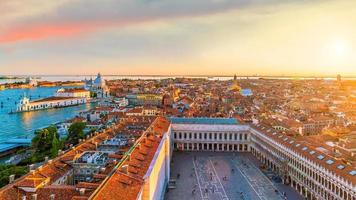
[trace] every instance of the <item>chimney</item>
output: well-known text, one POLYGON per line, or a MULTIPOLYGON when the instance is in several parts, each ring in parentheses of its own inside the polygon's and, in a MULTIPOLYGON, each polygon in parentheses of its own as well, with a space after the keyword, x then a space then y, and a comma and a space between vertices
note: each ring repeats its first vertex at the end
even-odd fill
POLYGON ((37 200, 37 194, 32 194, 32 200, 37 200))
POLYGON ((55 200, 55 194, 51 194, 50 196, 50 200, 55 200))
POLYGON ((102 172, 103 173, 106 169, 107 168, 103 167, 101 169, 100 167, 100 172, 102 172))
POLYGON ((126 174, 128 174, 128 165, 123 165, 122 168, 122 172, 126 174))
POLYGON ((85 188, 80 188, 79 190, 80 196, 84 196, 85 194, 85 188))
POLYGON ((22 200, 26 200, 26 198, 27 200, 26 195, 23 195, 21 199, 22 200))
POLYGON ((62 155, 62 150, 60 148, 58 151, 58 155, 62 155))
POLYGON ((29 165, 29 170, 31 170, 29 171, 34 170, 35 166, 36 165, 33 164, 29 165))
POLYGON ((15 175, 13 174, 9 176, 9 184, 13 183, 15 179, 15 175))
POLYGON ((45 161, 43 162, 47 163, 49 158, 47 155, 45 158, 45 161))
POLYGON ((53 160, 48 160, 48 164, 52 164, 53 160))

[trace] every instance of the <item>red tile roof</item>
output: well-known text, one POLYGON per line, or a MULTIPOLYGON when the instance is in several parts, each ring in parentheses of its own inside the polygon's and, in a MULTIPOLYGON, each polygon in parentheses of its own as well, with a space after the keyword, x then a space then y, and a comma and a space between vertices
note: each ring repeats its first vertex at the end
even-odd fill
POLYGON ((113 199, 128 200, 133 200, 137 199, 138 195, 142 189, 144 182, 143 178, 147 171, 157 150, 159 144, 161 140, 162 135, 167 132, 170 124, 168 120, 162 117, 158 117, 136 143, 130 155, 124 158, 123 157, 123 162, 119 163, 117 167, 113 173, 107 181, 102 184, 92 197, 96 200, 109 200, 113 199))

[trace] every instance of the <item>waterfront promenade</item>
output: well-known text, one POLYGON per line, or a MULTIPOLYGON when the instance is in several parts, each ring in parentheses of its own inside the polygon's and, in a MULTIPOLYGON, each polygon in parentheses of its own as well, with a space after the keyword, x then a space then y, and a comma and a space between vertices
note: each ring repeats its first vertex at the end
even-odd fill
POLYGON ((35 130, 41 128, 45 127, 51 124, 59 122, 72 118, 80 112, 91 108, 94 104, 85 104, 77 106, 63 108, 57 109, 52 109, 33 112, 10 114, 11 110, 16 110, 16 105, 23 95, 25 94, 33 100, 52 96, 59 87, 40 87, 42 88, 22 89, 14 89, 4 90, 0 91, 0 144, 10 139, 15 138, 23 137, 31 138, 35 130))

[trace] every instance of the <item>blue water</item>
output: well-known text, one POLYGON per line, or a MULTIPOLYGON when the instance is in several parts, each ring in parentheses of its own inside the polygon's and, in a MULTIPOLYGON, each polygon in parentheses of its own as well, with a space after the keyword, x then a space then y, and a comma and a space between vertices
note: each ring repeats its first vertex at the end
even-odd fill
POLYGON ((10 114, 8 113, 12 110, 16 110, 16 106, 15 101, 17 104, 24 94, 32 100, 53 96, 54 92, 60 87, 39 87, 41 88, 23 89, 12 89, 4 90, 0 91, 0 143, 12 138, 23 137, 32 137, 35 130, 40 128, 47 127, 48 125, 67 120, 75 116, 81 112, 89 109, 94 105, 90 104, 85 104, 77 106, 56 109, 52 109, 30 112, 10 114))

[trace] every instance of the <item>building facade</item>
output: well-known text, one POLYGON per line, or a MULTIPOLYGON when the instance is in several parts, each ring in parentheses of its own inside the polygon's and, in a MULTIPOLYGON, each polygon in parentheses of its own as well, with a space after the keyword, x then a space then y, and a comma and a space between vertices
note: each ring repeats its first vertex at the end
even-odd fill
POLYGON ((56 97, 77 97, 86 98, 90 98, 90 91, 86 90, 83 88, 72 88, 68 89, 63 88, 59 89, 58 89, 55 94, 56 97))
POLYGON ((85 80, 85 89, 90 91, 91 92, 98 98, 106 98, 110 96, 110 92, 108 87, 107 86, 105 81, 100 73, 98 73, 97 77, 93 80, 94 79, 85 80))
POLYGON ((276 133, 273 129, 258 125, 253 125, 239 124, 230 119, 218 119, 216 120, 200 118, 186 118, 182 120, 178 118, 171 118, 172 143, 175 150, 186 151, 203 151, 226 152, 250 152, 263 163, 265 167, 277 173, 282 178, 283 183, 291 186, 307 199, 344 200, 356 200, 356 169, 350 165, 348 165, 310 146, 301 143, 283 134, 276 133))
POLYGON ((51 97, 43 99, 32 101, 30 101, 28 97, 23 97, 19 103, 17 107, 16 113, 17 112, 23 112, 41 110, 47 109, 65 107, 78 105, 87 103, 87 99, 82 97, 51 97))
POLYGON ((129 105, 138 106, 158 106, 158 107, 162 106, 163 100, 163 96, 159 94, 131 94, 126 96, 127 100, 128 98, 129 105))

